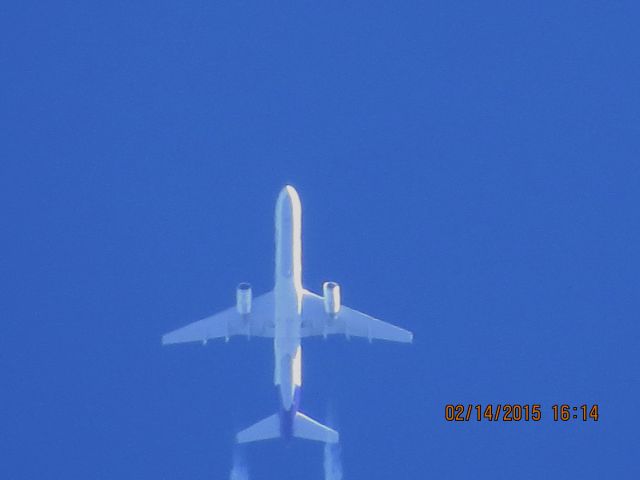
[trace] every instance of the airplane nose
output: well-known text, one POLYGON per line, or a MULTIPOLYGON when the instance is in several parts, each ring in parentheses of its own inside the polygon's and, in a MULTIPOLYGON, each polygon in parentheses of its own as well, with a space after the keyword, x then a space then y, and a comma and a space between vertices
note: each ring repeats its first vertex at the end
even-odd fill
POLYGON ((294 204, 295 205, 299 205, 300 202, 298 194, 294 187, 287 185, 280 191, 277 203, 279 211, 284 207, 292 208, 294 204))
POLYGON ((286 190, 289 195, 292 196, 294 195, 297 196, 297 192, 293 186, 289 185, 286 185, 283 190, 286 190))
POLYGON ((287 185, 280 191, 279 198, 283 199, 287 197, 292 198, 292 197, 296 197, 298 196, 297 192, 293 186, 287 185))

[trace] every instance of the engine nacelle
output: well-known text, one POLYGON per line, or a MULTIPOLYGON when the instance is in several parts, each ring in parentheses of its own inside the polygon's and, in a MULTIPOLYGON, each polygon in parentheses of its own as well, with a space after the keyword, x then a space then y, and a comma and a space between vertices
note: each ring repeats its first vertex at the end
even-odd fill
POLYGON ((252 295, 252 291, 250 283, 240 283, 237 288, 236 295, 237 306, 237 310, 241 315, 245 315, 250 313, 251 309, 252 295))
POLYGON ((326 282, 323 284, 324 308, 326 313, 330 315, 335 315, 339 313, 341 306, 340 288, 338 284, 334 282, 326 282))

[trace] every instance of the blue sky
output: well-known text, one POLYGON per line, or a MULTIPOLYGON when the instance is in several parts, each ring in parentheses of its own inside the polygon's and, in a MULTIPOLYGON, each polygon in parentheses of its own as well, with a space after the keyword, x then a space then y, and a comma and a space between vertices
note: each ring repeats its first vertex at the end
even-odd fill
MULTIPOLYGON (((18 3, 1 8, 0 183, 2 234, 0 325, 1 407, 0 463, 5 478, 186 479, 229 478, 235 432, 272 412, 278 404, 272 382, 272 344, 258 339, 162 349, 160 334, 232 304, 237 282, 251 281, 257 294, 271 288, 273 279, 273 209, 279 188, 290 182, 300 191, 303 209, 303 281, 316 292, 326 279, 340 282, 345 303, 415 331, 413 346, 338 339, 305 342, 302 410, 324 421, 329 417, 341 432, 344 479, 433 478, 637 478, 639 300, 640 48, 637 26, 640 10, 633 2, 377 2, 162 2, 18 3), (541 423, 445 423, 444 404, 457 403, 543 403, 541 423), (599 423, 554 423, 550 405, 600 403, 599 423)), ((274 443, 253 446, 242 452, 253 479, 323 479, 321 445, 274 443)))

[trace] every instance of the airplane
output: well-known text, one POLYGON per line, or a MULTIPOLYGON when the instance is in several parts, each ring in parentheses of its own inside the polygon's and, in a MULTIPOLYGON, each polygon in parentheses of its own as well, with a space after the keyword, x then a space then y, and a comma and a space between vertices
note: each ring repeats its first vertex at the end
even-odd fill
POLYGON ((302 284, 301 239, 301 204, 297 191, 291 186, 285 186, 278 195, 275 213, 275 238, 276 242, 275 285, 272 291, 253 298, 250 283, 240 283, 236 290, 236 305, 218 313, 166 334, 162 338, 162 345, 190 342, 206 342, 211 339, 224 338, 227 342, 231 336, 241 335, 273 338, 275 359, 274 382, 279 391, 280 411, 237 433, 236 440, 239 444, 278 438, 298 438, 330 443, 339 443, 339 433, 300 412, 299 408, 302 379, 302 357, 301 338, 313 336, 344 335, 348 338, 352 336, 408 343, 413 341, 413 333, 377 319, 341 304, 340 286, 334 282, 324 282, 322 297, 305 289, 302 284))

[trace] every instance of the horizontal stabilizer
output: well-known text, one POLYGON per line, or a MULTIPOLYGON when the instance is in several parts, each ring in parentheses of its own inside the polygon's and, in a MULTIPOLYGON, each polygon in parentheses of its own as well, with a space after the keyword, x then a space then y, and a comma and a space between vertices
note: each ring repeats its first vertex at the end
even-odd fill
POLYGON ((293 426, 293 437, 329 443, 339 443, 339 433, 332 429, 322 424, 299 412, 297 412, 294 419, 293 426))
MULTIPOLYGON (((338 443, 339 439, 339 433, 328 427, 297 411, 293 419, 292 437, 328 443, 338 443)), ((236 438, 238 443, 247 443, 279 438, 282 436, 281 431, 281 420, 279 414, 274 414, 262 420, 242 431, 238 433, 236 438)))
POLYGON ((236 438, 238 443, 247 443, 271 439, 280 437, 280 419, 278 414, 274 414, 262 420, 242 431, 238 433, 236 438))

